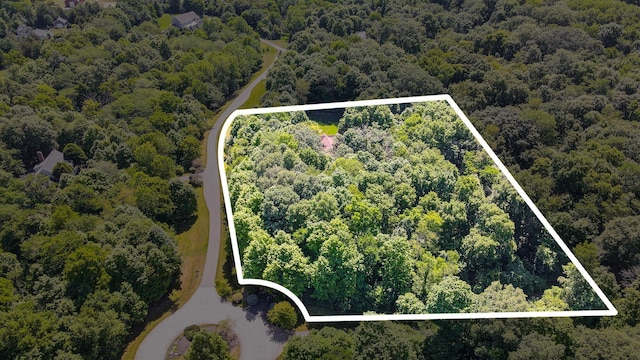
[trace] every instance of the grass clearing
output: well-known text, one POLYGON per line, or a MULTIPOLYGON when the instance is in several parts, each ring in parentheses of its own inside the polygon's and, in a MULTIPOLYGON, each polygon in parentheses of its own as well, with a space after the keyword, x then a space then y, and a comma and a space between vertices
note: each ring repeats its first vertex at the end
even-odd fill
POLYGON ((276 49, 266 45, 265 44, 261 44, 261 48, 265 51, 265 53, 263 57, 263 61, 261 66, 261 70, 257 73, 256 73, 252 79, 258 76, 264 71, 274 62, 277 55, 277 51, 276 49))
POLYGON ((311 121, 309 124, 309 127, 314 130, 319 134, 325 134, 331 136, 336 135, 338 132, 338 126, 334 124, 324 124, 311 121))
MULTIPOLYGON (((216 284, 220 281, 229 280, 233 279, 227 279, 224 269, 227 264, 228 258, 229 255, 227 251, 228 233, 228 228, 226 224, 226 213, 223 209, 220 214, 225 218, 221 219, 221 224, 225 224, 220 228, 220 237, 221 241, 218 256, 217 262, 216 277, 216 284)), ((231 284, 231 281, 228 282, 231 284)))
POLYGON ((318 127, 320 128, 321 132, 330 136, 336 135, 338 132, 338 127, 337 125, 329 124, 319 124, 318 127))
POLYGON ((266 93, 266 80, 264 80, 259 83, 256 86, 252 91, 249 98, 241 107, 243 109, 252 108, 256 108, 260 107, 260 100, 262 96, 266 93))
POLYGON ((190 229, 176 236, 178 243, 178 248, 182 257, 183 262, 181 270, 181 295, 177 305, 179 307, 183 305, 194 294, 198 287, 204 266, 206 256, 209 234, 209 212, 204 198, 203 187, 196 188, 198 207, 198 218, 190 229))
POLYGON ((172 15, 164 13, 160 18, 158 18, 157 22, 160 29, 163 30, 167 29, 171 24, 171 16, 172 15))
POLYGON ((288 44, 288 42, 287 41, 283 39, 278 39, 280 40, 270 40, 270 41, 279 46, 285 49, 287 48, 288 44))

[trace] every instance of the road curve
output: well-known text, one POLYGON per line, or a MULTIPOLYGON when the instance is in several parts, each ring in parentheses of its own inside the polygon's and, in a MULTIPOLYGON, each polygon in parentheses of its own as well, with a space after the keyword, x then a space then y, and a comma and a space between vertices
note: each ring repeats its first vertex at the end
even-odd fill
MULTIPOLYGON (((239 340, 241 349, 241 360, 273 360, 280 354, 287 338, 266 324, 261 318, 223 301, 216 292, 215 283, 221 231, 221 213, 223 209, 216 148, 221 127, 230 114, 248 100, 251 92, 256 85, 265 78, 272 65, 242 90, 220 115, 210 131, 207 141, 207 161, 203 177, 204 193, 210 216, 209 240, 204 269, 199 287, 187 303, 157 325, 145 338, 139 347, 135 358, 142 360, 162 360, 172 342, 188 325, 215 323, 228 319, 239 340)), ((261 38, 261 42, 278 50, 278 54, 285 49, 270 41, 261 38)))

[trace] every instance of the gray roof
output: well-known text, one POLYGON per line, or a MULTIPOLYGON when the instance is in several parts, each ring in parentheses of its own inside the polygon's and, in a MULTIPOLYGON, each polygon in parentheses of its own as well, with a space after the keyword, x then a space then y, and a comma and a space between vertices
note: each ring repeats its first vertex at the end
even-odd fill
POLYGON ((38 29, 34 29, 32 32, 32 34, 41 40, 51 38, 53 38, 53 33, 49 30, 38 29))
POLYGON ((68 22, 67 20, 59 16, 54 20, 54 23, 59 22, 63 24, 67 24, 68 22))
POLYGON ((195 25, 201 20, 200 16, 195 13, 193 10, 184 14, 174 15, 173 18, 175 20, 179 23, 181 28, 190 27, 195 25))
POLYGON ((54 149, 47 156, 44 161, 34 166, 34 170, 35 174, 40 174, 48 176, 52 176, 53 168, 60 162, 65 162, 63 153, 59 151, 54 149))
POLYGON ((17 35, 26 35, 30 33, 33 29, 31 27, 24 25, 26 24, 21 24, 17 27, 16 31, 17 35))
POLYGON ((53 38, 53 34, 50 30, 40 29, 35 29, 25 25, 21 23, 16 30, 18 37, 22 38, 29 35, 33 35, 39 39, 42 40, 46 39, 53 38))

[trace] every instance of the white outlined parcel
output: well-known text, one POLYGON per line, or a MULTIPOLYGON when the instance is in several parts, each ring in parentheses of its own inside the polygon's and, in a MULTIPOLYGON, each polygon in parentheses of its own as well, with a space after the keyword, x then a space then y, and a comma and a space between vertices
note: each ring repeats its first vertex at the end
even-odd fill
POLYGON ((264 286, 281 292, 287 296, 298 306, 306 321, 315 322, 402 320, 455 319, 507 318, 559 317, 580 316, 612 316, 617 315, 617 311, 609 300, 548 222, 472 124, 449 95, 434 95, 428 96, 383 99, 280 107, 236 110, 225 120, 218 143, 218 163, 233 252, 234 260, 239 284, 264 286), (291 291, 279 284, 261 279, 245 278, 243 274, 242 260, 238 245, 234 223, 227 176, 225 169, 225 143, 232 123, 236 117, 244 115, 257 115, 261 114, 343 108, 430 102, 434 101, 446 101, 464 123, 475 138, 535 215, 600 299, 606 308, 594 310, 548 311, 456 313, 389 314, 335 315, 311 315, 302 300, 291 291))

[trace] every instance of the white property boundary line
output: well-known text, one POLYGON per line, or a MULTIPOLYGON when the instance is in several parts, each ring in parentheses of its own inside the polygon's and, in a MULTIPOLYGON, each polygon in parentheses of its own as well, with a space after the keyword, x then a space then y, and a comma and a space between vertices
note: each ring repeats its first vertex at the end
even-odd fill
POLYGON ((614 316, 618 314, 616 309, 559 236, 486 142, 454 101, 449 94, 438 95, 329 103, 236 110, 226 119, 219 136, 218 149, 218 161, 222 187, 238 281, 239 285, 256 285, 263 286, 277 290, 288 296, 297 305, 307 322, 377 321, 382 320, 413 320, 519 318, 551 317, 590 316, 614 316), (288 289, 277 283, 260 279, 244 279, 233 217, 226 173, 224 163, 224 147, 226 136, 233 121, 237 116, 299 111, 357 107, 367 106, 427 102, 431 101, 446 101, 457 114, 498 167, 562 249, 606 306, 608 310, 589 310, 567 311, 465 313, 417 314, 388 314, 311 316, 306 307, 300 299, 288 289))

